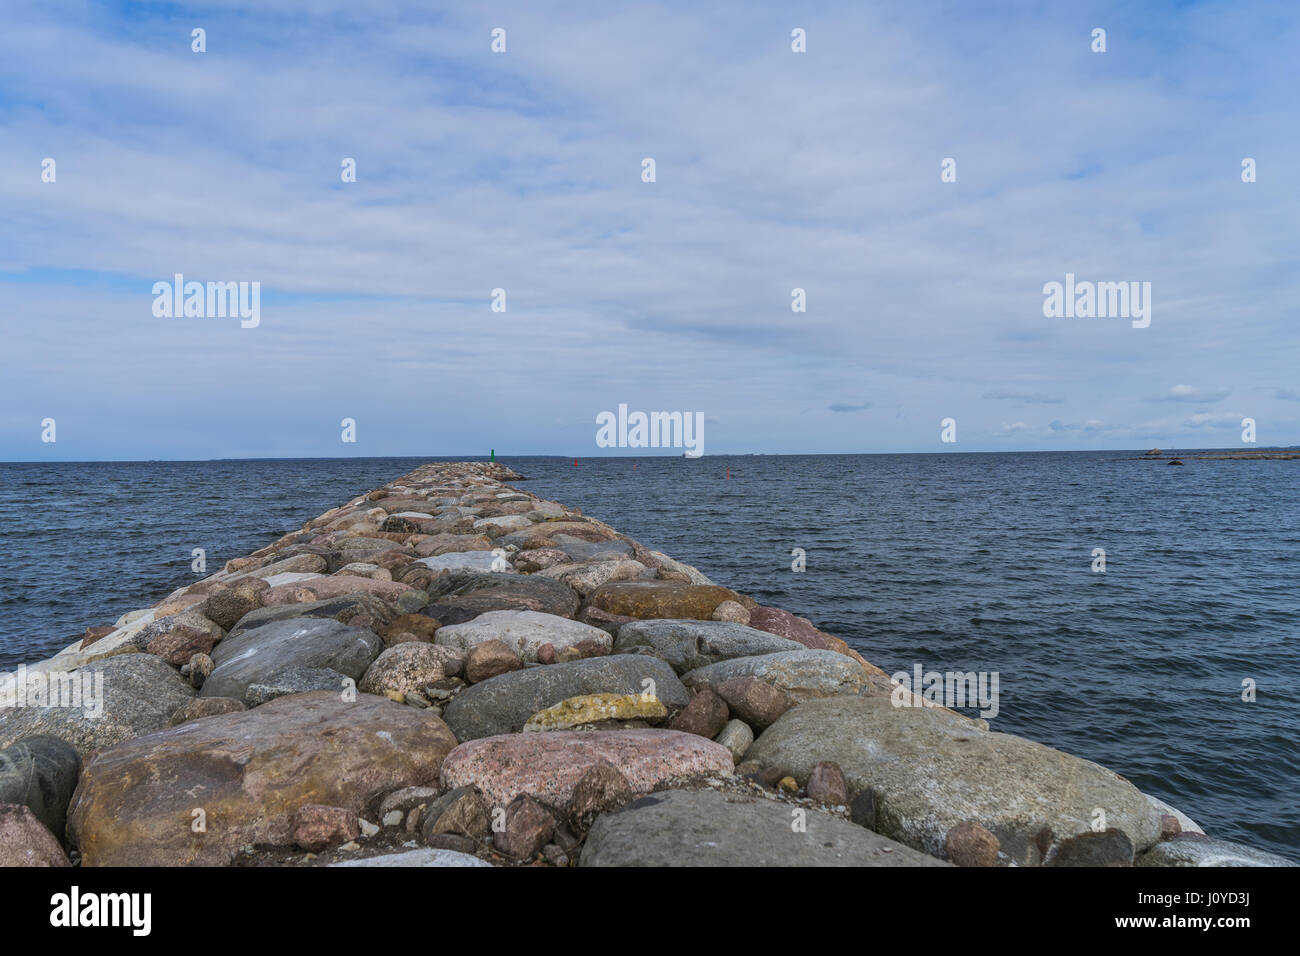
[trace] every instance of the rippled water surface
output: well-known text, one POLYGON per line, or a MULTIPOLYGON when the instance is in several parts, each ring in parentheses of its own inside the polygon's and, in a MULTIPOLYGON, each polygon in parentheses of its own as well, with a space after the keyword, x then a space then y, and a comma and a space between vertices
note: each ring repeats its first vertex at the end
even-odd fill
MULTIPOLYGON (((1300 461, 1195 462, 1176 469, 1114 453, 1080 453, 580 459, 502 459, 530 478, 522 487, 573 506, 759 600, 805 615, 891 673, 921 663, 927 670, 996 671, 1000 677, 1000 712, 992 724, 1100 762, 1188 813, 1213 833, 1300 859, 1300 588, 1300 461), (1093 548, 1106 549, 1106 574, 1091 571, 1093 548), (790 570, 794 547, 807 553, 805 573, 790 570), (1258 701, 1241 701, 1246 678, 1258 683, 1258 701)), ((174 463, 0 464, 0 669, 48 656, 93 624, 107 623, 191 580, 191 549, 206 548, 210 571, 267 543, 304 521, 429 459, 414 458, 174 463)))

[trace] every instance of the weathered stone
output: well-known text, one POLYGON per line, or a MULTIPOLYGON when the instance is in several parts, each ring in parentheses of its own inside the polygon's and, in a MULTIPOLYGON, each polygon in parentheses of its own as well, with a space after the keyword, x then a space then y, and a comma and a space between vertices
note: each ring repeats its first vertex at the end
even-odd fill
POLYGON ((410 589, 406 584, 390 581, 384 581, 352 575, 332 575, 273 586, 263 593, 263 604, 268 607, 287 604, 315 602, 343 596, 358 592, 370 593, 387 601, 393 601, 401 594, 410 589))
POLYGON ((470 648, 465 656, 465 672, 466 680, 471 683, 478 683, 499 675, 522 668, 523 662, 520 656, 512 649, 500 640, 486 640, 470 648))
POLYGON ((697 736, 659 728, 600 732, 562 731, 540 734, 510 734, 471 741, 456 748, 444 764, 442 778, 445 787, 476 785, 493 805, 505 805, 524 792, 558 809, 569 805, 576 784, 590 768, 604 762, 619 768, 635 793, 646 793, 670 778, 710 773, 731 773, 734 764, 724 747, 697 736))
POLYGON ((579 696, 562 701, 533 715, 524 725, 523 732, 566 730, 603 722, 637 720, 655 722, 667 716, 667 709, 656 697, 643 695, 626 695, 599 693, 579 696))
POLYGON ((278 699, 256 709, 194 721, 100 751, 86 763, 69 815, 69 838, 83 853, 83 865, 226 865, 244 844, 290 846, 294 813, 306 802, 343 807, 359 813, 383 794, 404 786, 431 786, 455 740, 442 721, 426 712, 362 693, 350 704, 328 691, 278 699), (209 823, 205 832, 193 832, 194 809, 202 808, 209 823))
POLYGON ((429 805, 439 797, 439 790, 435 787, 404 787, 385 795, 377 807, 378 816, 384 817, 393 812, 399 812, 403 817, 413 809, 429 805))
POLYGON ((173 714, 169 721, 169 726, 175 726, 206 717, 242 711, 247 709, 243 702, 232 698, 213 697, 209 698, 194 698, 183 705, 173 714))
POLYGON ((634 579, 647 568, 641 563, 630 559, 598 561, 564 564, 538 572, 542 576, 556 579, 570 586, 580 595, 585 597, 598 587, 612 581, 626 581, 634 579))
POLYGON ((254 683, 267 683, 278 674, 295 667, 333 670, 354 680, 359 679, 384 648, 382 640, 371 630, 347 626, 331 619, 297 618, 268 624, 228 637, 215 649, 212 656, 216 667, 203 685, 202 696, 223 696, 246 700, 247 687, 254 683))
POLYGON ((803 651, 800 644, 739 624, 720 621, 676 620, 649 620, 626 623, 619 629, 613 650, 620 654, 631 653, 650 654, 668 662, 678 674, 682 674, 725 660, 790 651, 803 651))
POLYGON ((741 604, 734 601, 723 601, 715 609, 711 617, 712 620, 716 621, 737 623, 743 625, 748 625, 750 620, 750 612, 741 604))
POLYGON ((0 867, 67 867, 71 865, 59 841, 32 811, 27 805, 0 803, 0 867))
POLYGON ((182 625, 151 639, 146 648, 147 652, 161 658, 176 667, 187 664, 191 657, 198 654, 208 654, 213 648, 215 641, 213 635, 208 631, 182 625))
POLYGON ((1159 843, 1136 858, 1135 865, 1139 867, 1293 867, 1298 863, 1284 857, 1241 844, 1223 840, 1192 835, 1184 835, 1173 839, 1159 843))
POLYGON ((187 677, 190 686, 196 689, 200 688, 215 668, 215 664, 207 653, 200 653, 192 656, 187 663, 188 672, 187 677))
POLYGON ((51 736, 32 736, 0 751, 0 805, 24 805, 52 833, 62 835, 65 829, 67 808, 76 786, 81 767, 81 758, 75 749, 65 741, 51 736))
POLYGON ((169 664, 154 655, 133 653, 114 656, 85 665, 69 675, 71 682, 83 691, 82 706, 41 707, 32 705, 0 709, 0 748, 37 735, 48 735, 67 741, 84 757, 93 751, 167 727, 172 713, 195 695, 194 691, 169 664))
POLYGON ((813 809, 806 812, 805 829, 792 828, 790 805, 769 799, 710 791, 697 792, 674 790, 643 796, 621 811, 600 816, 592 826, 580 859, 579 866, 651 866, 655 867, 730 866, 788 867, 793 866, 944 866, 948 864, 836 817, 813 809))
POLYGON ((327 691, 342 695, 344 691, 351 689, 351 678, 329 668, 322 668, 293 666, 249 684, 244 691, 244 701, 249 708, 261 706, 280 697, 315 691, 327 691))
POLYGON ((503 827, 494 833, 494 844, 499 851, 515 859, 526 860, 536 855, 551 838, 554 831, 554 820, 549 811, 528 795, 522 794, 512 800, 505 808, 503 827))
POLYGON ((709 578, 693 566, 680 562, 661 552, 650 550, 649 554, 663 571, 681 575, 687 582, 697 585, 712 585, 713 583, 709 578))
POLYGON ((682 676, 683 683, 694 690, 708 685, 716 689, 725 682, 736 678, 755 677, 782 691, 795 703, 825 697, 862 694, 870 691, 872 686, 865 671, 854 660, 830 651, 818 650, 797 650, 731 659, 690 671, 682 676))
POLYGON ((447 849, 429 848, 422 848, 406 851, 332 863, 330 867, 364 867, 368 868, 391 867, 408 867, 431 868, 454 867, 490 867, 491 864, 467 853, 447 849))
POLYGON ((586 833, 598 815, 620 809, 635 797, 625 776, 614 765, 601 763, 589 768, 575 784, 567 810, 568 821, 575 834, 580 836, 586 833))
POLYGON ((444 718, 461 741, 501 734, 518 733, 532 715, 566 699, 594 693, 639 694, 651 692, 671 711, 684 707, 688 701, 687 692, 669 666, 658 659, 639 655, 617 655, 526 669, 503 674, 465 688, 446 707, 444 718))
POLYGON ((426 841, 438 834, 450 833, 480 841, 487 839, 491 832, 491 821, 489 817, 489 809, 478 789, 472 786, 462 786, 454 788, 427 806, 420 817, 420 830, 426 841))
POLYGON ((959 867, 991 867, 997 865, 1000 844, 996 836, 982 826, 972 821, 963 821, 947 831, 944 847, 946 858, 959 867))
POLYGON ((1136 847, 1147 848, 1159 837, 1158 815, 1131 783, 1099 765, 1012 735, 987 731, 951 712, 925 708, 895 708, 887 697, 837 697, 805 702, 787 712, 762 734, 746 756, 768 766, 784 764, 803 782, 817 762, 831 759, 843 769, 851 793, 869 787, 874 791, 875 830, 937 856, 943 853, 947 832, 962 821, 976 822, 994 834, 1009 862, 1036 865, 1060 840, 1090 830, 1093 810, 1104 807, 1110 824, 1126 832, 1136 847))
POLYGON ((517 570, 529 573, 540 571, 571 561, 570 557, 562 550, 555 548, 544 548, 518 552, 513 559, 514 566, 517 570))
POLYGON ((208 599, 204 614, 227 631, 235 627, 241 619, 250 613, 262 607, 262 593, 270 586, 259 578, 254 578, 212 594, 208 599))
POLYGON ((714 741, 727 748, 737 763, 741 762, 754 741, 754 736, 750 727, 742 721, 737 719, 732 719, 727 722, 720 733, 715 736, 714 741))
POLYGON ((832 761, 823 761, 814 765, 807 781, 806 792, 810 799, 828 806, 847 806, 849 802, 847 782, 840 767, 832 761))
POLYGON ((227 635, 224 643, 229 643, 242 633, 274 623, 292 619, 332 619, 351 626, 365 627, 378 631, 384 631, 399 614, 374 594, 352 593, 336 598, 313 602, 289 604, 260 608, 245 615, 227 635))
POLYGON ((498 640, 510 647, 524 662, 538 662, 538 649, 548 644, 557 650, 575 645, 582 641, 591 641, 608 649, 612 642, 608 633, 570 619, 540 612, 504 610, 486 612, 467 623, 441 627, 435 636, 435 643, 464 651, 486 641, 498 640))
POLYGON ((451 619, 448 610, 453 609, 476 616, 485 612, 507 610, 532 611, 570 618, 578 611, 579 597, 575 591, 562 582, 534 575, 509 575, 487 572, 452 571, 441 575, 431 587, 430 598, 437 606, 427 610, 446 626, 462 622, 451 619))
POLYGON ((718 605, 727 600, 737 600, 740 596, 728 588, 718 586, 639 581, 610 583, 601 586, 588 595, 588 603, 606 612, 641 619, 684 618, 708 621, 718 605))
POLYGON ((1057 867, 1129 867, 1133 865, 1134 855, 1133 843, 1122 830, 1110 828, 1100 832, 1088 831, 1061 840, 1044 861, 1044 866, 1057 867))
POLYGON ((717 685, 717 694, 739 718, 760 731, 773 723, 792 706, 792 701, 785 692, 764 681, 752 676, 743 676, 724 681, 717 685))
POLYGON ((413 692, 426 685, 449 677, 447 663, 453 660, 457 662, 453 670, 460 672, 463 666, 461 653, 453 649, 433 644, 413 642, 397 644, 383 651, 366 670, 357 687, 364 692, 393 697, 413 692))
POLYGON ((335 846, 357 839, 359 835, 358 815, 351 809, 316 804, 305 804, 297 810, 293 818, 293 840, 298 847, 309 852, 318 853, 335 846))
POLYGON ((687 706, 676 715, 669 725, 671 729, 694 734, 711 739, 716 739, 728 723, 729 712, 726 702, 710 689, 706 688, 692 696, 687 706))

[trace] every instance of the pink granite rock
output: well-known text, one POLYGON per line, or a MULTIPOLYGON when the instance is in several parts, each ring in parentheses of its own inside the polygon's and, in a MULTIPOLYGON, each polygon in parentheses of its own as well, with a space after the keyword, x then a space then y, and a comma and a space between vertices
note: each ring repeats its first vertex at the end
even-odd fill
POLYGON ((556 731, 544 733, 510 734, 472 740, 457 747, 447 756, 442 768, 442 782, 445 789, 476 784, 494 806, 504 806, 523 792, 560 809, 568 806, 576 784, 590 768, 605 763, 618 767, 634 793, 647 793, 669 777, 709 773, 732 773, 733 759, 727 748, 697 735, 662 729, 636 729, 603 731, 556 731))

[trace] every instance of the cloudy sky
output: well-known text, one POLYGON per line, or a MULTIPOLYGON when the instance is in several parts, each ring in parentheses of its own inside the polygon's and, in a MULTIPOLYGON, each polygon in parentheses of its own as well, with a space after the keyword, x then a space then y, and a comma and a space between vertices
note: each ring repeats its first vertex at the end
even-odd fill
POLYGON ((0 460, 375 455, 598 454, 596 414, 619 407, 703 413, 706 453, 952 451, 1233 446, 1251 416, 1261 444, 1300 444, 1300 123, 1300 16, 1293 2, 1021 3, 761 3, 481 3, 315 2, 101 3, 6 0, 0 40, 0 460), (179 272, 189 280, 261 282, 261 320, 155 317, 152 285, 179 272), (1070 273, 1080 280, 1151 282, 1152 320, 1044 317, 1044 285, 1070 273), (940 419, 957 420, 957 444, 940 443, 940 419), (342 419, 356 420, 356 444, 341 442, 342 419), (792 289, 806 290, 807 312, 792 312, 792 289), (206 30, 206 53, 191 51, 193 28, 206 30), (343 159, 356 159, 357 182, 342 182, 343 159), (940 181, 945 158, 956 160, 957 182, 940 181), (793 29, 806 30, 806 53, 791 51, 793 29), (40 441, 45 418, 56 420, 56 443, 40 441), (491 51, 493 29, 505 29, 506 53, 491 51), (1244 158, 1256 160, 1257 182, 1242 182, 1244 158), (1106 53, 1091 52, 1096 27, 1106 29, 1106 53), (495 288, 506 289, 506 312, 490 309, 495 288), (656 182, 642 182, 644 158, 655 159, 656 182), (42 181, 43 160, 55 159, 55 182, 42 181))

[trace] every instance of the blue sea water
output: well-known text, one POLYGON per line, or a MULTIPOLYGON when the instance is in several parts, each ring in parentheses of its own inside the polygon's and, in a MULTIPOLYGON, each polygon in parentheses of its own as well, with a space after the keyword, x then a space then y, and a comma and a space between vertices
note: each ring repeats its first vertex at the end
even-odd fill
MULTIPOLYGON (((1001 698, 993 729, 1017 733, 1099 762, 1189 814, 1211 833, 1300 858, 1300 593, 1300 461, 1192 461, 1181 468, 1133 459, 1134 452, 579 459, 504 458, 530 479, 520 486, 588 513, 759 600, 804 615, 887 671, 997 671, 1001 698), (1092 571, 1094 548, 1106 549, 1106 573, 1092 571), (806 551, 806 571, 791 570, 794 548, 806 551), (1242 701, 1243 680, 1257 684, 1257 700, 1242 701)), ((0 670, 51 655, 93 624, 106 624, 192 580, 191 549, 205 548, 210 572, 353 496, 398 477, 430 458, 0 465, 0 670)))

